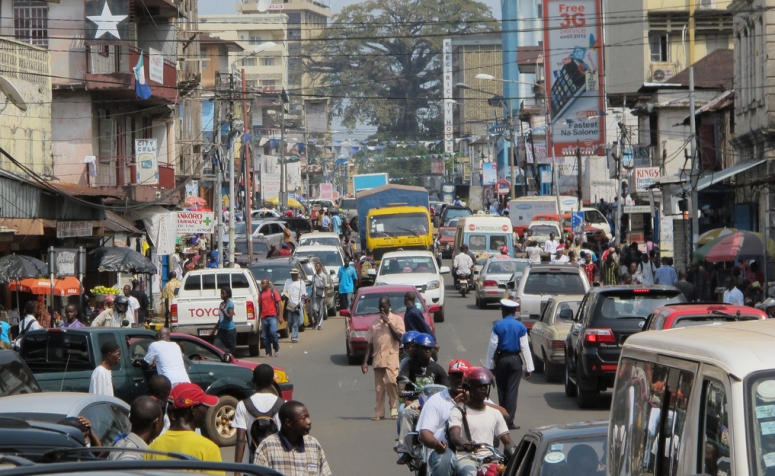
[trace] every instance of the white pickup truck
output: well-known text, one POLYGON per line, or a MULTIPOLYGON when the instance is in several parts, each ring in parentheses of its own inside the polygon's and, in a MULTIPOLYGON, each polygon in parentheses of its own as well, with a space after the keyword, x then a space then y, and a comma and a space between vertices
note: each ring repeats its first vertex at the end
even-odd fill
POLYGON ((232 297, 235 307, 234 321, 237 331, 237 345, 248 345, 250 356, 258 356, 260 337, 260 319, 258 319, 258 307, 259 287, 250 271, 246 269, 207 269, 188 272, 183 278, 177 296, 171 304, 171 331, 193 335, 211 341, 214 328, 219 319, 220 289, 228 285, 232 290, 232 297))

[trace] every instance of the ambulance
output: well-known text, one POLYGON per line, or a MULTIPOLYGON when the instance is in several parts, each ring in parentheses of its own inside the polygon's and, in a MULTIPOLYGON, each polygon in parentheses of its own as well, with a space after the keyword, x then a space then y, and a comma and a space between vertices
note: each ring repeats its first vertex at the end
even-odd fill
POLYGON ((453 259, 460 251, 460 247, 464 244, 468 245, 469 249, 477 258, 478 263, 482 265, 488 256, 499 255, 503 246, 507 247, 509 256, 514 257, 514 247, 512 225, 508 217, 482 216, 472 216, 459 219, 457 225, 454 246, 453 259))

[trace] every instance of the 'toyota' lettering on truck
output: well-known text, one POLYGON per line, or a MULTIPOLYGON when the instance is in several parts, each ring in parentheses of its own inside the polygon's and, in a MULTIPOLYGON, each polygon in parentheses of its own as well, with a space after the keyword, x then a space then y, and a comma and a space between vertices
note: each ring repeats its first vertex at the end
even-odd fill
POLYGON ((198 308, 196 309, 189 309, 190 317, 207 317, 214 316, 212 317, 218 316, 219 308, 212 309, 206 308, 198 308))

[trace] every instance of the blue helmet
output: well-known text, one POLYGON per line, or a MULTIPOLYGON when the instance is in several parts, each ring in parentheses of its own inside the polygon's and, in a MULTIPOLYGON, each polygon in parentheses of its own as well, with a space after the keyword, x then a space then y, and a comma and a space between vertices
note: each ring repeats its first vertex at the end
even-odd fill
POLYGON ((401 341, 402 344, 413 343, 414 343, 416 337, 420 335, 421 333, 411 330, 413 331, 408 331, 403 334, 401 341))
POLYGON ((415 337, 414 342, 415 346, 419 346, 431 348, 435 346, 436 342, 434 337, 432 335, 424 333, 420 333, 415 337))

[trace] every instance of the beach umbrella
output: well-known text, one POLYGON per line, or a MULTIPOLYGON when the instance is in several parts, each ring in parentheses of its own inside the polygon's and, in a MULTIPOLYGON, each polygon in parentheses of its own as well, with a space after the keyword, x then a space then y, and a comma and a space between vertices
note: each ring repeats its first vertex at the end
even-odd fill
POLYGON ((0 282, 6 283, 20 280, 28 278, 36 278, 48 275, 48 265, 42 261, 28 256, 12 254, 6 256, 0 257, 0 282))
MULTIPOLYGON (((694 254, 695 259, 704 260, 710 262, 720 262, 738 260, 764 260, 765 254, 763 234, 747 231, 738 231, 733 233, 720 237, 705 245, 696 250, 694 254)), ((775 241, 771 239, 767 239, 766 253, 769 258, 775 257, 775 241)))
POLYGON ((737 229, 724 227, 710 230, 700 235, 698 241, 697 245, 704 245, 709 243, 717 239, 728 235, 738 231, 737 229))

